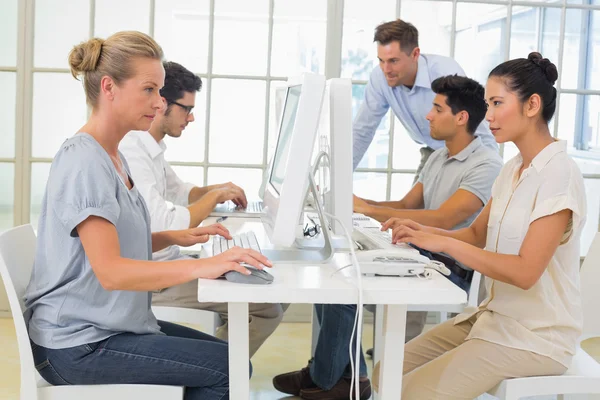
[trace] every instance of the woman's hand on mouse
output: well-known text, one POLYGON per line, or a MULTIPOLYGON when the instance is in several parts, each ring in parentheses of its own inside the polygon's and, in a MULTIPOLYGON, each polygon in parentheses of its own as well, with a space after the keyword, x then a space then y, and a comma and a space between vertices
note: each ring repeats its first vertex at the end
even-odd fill
POLYGON ((216 256, 200 260, 204 265, 199 272, 201 274, 200 278, 215 279, 230 271, 236 271, 246 275, 250 275, 250 271, 239 263, 245 263, 258 269, 262 270, 264 266, 272 267, 272 263, 262 254, 254 250, 237 247, 234 247, 216 256))

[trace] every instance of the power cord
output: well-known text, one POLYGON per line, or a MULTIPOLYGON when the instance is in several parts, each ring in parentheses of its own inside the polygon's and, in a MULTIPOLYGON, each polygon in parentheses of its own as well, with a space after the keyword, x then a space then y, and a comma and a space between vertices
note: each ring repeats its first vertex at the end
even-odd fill
MULTIPOLYGON (((360 399, 359 376, 359 369, 361 350, 363 306, 362 276, 359 263, 353 246, 349 246, 351 255, 352 264, 347 265, 354 265, 357 273, 357 288, 358 292, 357 311, 355 315, 355 319, 352 334, 350 339, 349 348, 350 361, 352 374, 350 389, 350 398, 352 398, 352 390, 355 389, 355 398, 360 399), (353 361, 352 352, 352 343, 356 334, 355 358, 353 361)), ((337 221, 343 229, 345 235, 349 243, 353 243, 349 231, 342 221, 337 217, 324 211, 324 215, 337 221)))
POLYGON ((451 275, 451 271, 450 270, 444 263, 437 260, 432 260, 426 268, 432 269, 437 271, 441 274, 446 276, 450 276, 451 275))
MULTIPOLYGON (((363 309, 362 275, 354 247, 350 245, 351 263, 343 266, 335 270, 331 275, 332 276, 342 270, 351 266, 355 266, 358 294, 357 311, 355 315, 355 319, 349 345, 349 355, 352 375, 350 387, 349 398, 352 398, 352 391, 354 388, 356 400, 360 398, 360 368, 359 368, 361 352, 363 309), (356 337, 355 356, 353 361, 352 352, 352 344, 356 332, 356 337)), ((413 275, 420 279, 432 279, 432 270, 436 270, 442 274, 449 276, 451 271, 442 263, 436 260, 430 260, 423 273, 416 273, 413 275)), ((349 244, 353 243, 350 233, 344 223, 336 216, 326 212, 323 212, 325 216, 333 219, 341 225, 349 244)))

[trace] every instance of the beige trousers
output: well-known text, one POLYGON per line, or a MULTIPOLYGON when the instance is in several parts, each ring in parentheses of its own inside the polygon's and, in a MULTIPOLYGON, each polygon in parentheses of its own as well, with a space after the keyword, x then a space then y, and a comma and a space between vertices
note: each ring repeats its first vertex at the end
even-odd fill
MULTIPOLYGON (((215 336, 223 340, 227 340, 228 336, 228 322, 227 303, 199 303, 197 299, 198 293, 198 281, 195 280, 190 282, 168 288, 160 292, 153 293, 152 304, 160 306, 170 306, 212 311, 219 314, 224 324, 218 328, 215 336)), ((249 353, 251 357, 271 334, 273 333, 281 321, 284 313, 290 304, 277 304, 261 303, 259 304, 249 303, 249 353)))
MULTIPOLYGON (((554 360, 528 351, 511 348, 478 339, 465 340, 478 316, 478 315, 455 326, 453 319, 438 325, 405 345, 402 396, 402 400, 471 400, 486 392, 503 380, 508 378, 564 374, 567 368, 554 360)), ((373 386, 377 392, 379 379, 379 362, 373 372, 373 386)))
MULTIPOLYGON (((426 323, 428 312, 411 312, 407 312, 406 326, 405 343, 407 343, 421 334, 426 323)), ((480 304, 486 297, 485 281, 484 277, 481 278, 478 293, 478 299, 477 304, 480 304)), ((458 314, 450 313, 449 317, 452 318, 458 314)))

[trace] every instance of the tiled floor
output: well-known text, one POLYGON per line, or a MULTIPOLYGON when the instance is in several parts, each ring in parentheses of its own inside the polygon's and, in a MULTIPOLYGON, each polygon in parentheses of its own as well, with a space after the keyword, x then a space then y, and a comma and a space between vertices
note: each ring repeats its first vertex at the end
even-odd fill
MULTIPOLYGON (((273 376, 280 373, 295 370, 305 366, 310 354, 310 340, 311 326, 307 323, 283 323, 256 354, 253 359, 254 372, 251 382, 252 400, 296 399, 293 397, 286 396, 274 389, 271 382, 273 376)), ((15 334, 12 319, 0 319, 0 400, 17 400, 19 391, 19 360, 15 334)), ((584 343, 584 349, 590 353, 595 359, 600 360, 600 339, 592 339, 584 343)), ((365 325, 363 342, 367 349, 372 341, 372 326, 365 325)), ((537 397, 536 400, 547 400, 554 399, 554 397, 537 397)), ((479 400, 492 400, 492 396, 482 396, 479 400)), ((371 364, 368 363, 370 373, 371 364)), ((578 400, 584 397, 577 397, 578 400)))

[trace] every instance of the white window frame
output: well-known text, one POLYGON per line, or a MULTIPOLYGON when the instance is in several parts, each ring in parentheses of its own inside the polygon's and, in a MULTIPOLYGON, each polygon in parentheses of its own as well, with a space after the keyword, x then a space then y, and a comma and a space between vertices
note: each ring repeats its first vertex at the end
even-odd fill
MULTIPOLYGON (((203 180, 206 185, 209 168, 220 167, 257 169, 264 170, 267 166, 267 156, 269 133, 270 84, 274 81, 285 81, 286 77, 270 75, 272 44, 274 0, 269 0, 269 28, 266 76, 222 75, 213 74, 213 43, 215 2, 220 0, 210 0, 208 65, 206 73, 198 74, 205 81, 204 90, 206 90, 205 147, 204 160, 200 162, 172 162, 177 166, 203 167, 203 180), (260 80, 266 82, 265 97, 265 117, 263 159, 261 164, 247 164, 213 163, 209 162, 209 152, 212 80, 218 78, 260 80)), ((35 23, 35 0, 20 0, 18 6, 17 65, 9 68, 0 66, 0 71, 17 72, 15 158, 0 158, 1 163, 15 163, 14 226, 30 222, 31 168, 33 163, 50 163, 52 158, 32 157, 32 114, 33 74, 48 72, 68 73, 68 69, 56 68, 33 68, 33 43, 35 23)), ((510 41, 512 10, 513 6, 525 6, 538 7, 542 10, 553 8, 561 8, 561 16, 559 40, 559 57, 557 64, 559 70, 557 108, 560 108, 560 94, 595 95, 600 96, 600 90, 561 88, 561 73, 565 32, 566 10, 571 9, 588 10, 588 22, 591 10, 600 10, 600 5, 591 5, 589 0, 583 0, 586 4, 571 4, 564 0, 554 3, 548 3, 536 1, 466 0, 435 0, 452 3, 452 25, 450 45, 450 55, 454 57, 456 38, 456 10, 459 3, 473 3, 507 5, 507 12, 504 33, 504 60, 510 53, 510 41)), ((344 0, 327 0, 327 12, 325 74, 327 78, 339 77, 341 72, 342 38, 344 0)), ((392 114, 390 125, 388 162, 386 168, 360 168, 356 172, 370 172, 385 173, 387 177, 386 199, 390 199, 392 175, 398 173, 413 174, 415 169, 393 169, 393 148, 395 119, 392 114)), ((154 35, 155 0, 149 0, 150 14, 149 34, 154 35)), ((94 33, 95 6, 96 0, 88 0, 90 4, 90 38, 94 33)), ((396 16, 390 16, 390 21, 393 17, 401 18, 401 0, 396 0, 396 16)), ((559 114, 554 117, 554 135, 558 135, 559 114)), ((580 121, 584 116, 584 108, 578 106, 576 117, 580 121)), ((600 179, 600 174, 585 174, 584 179, 600 179)), ((581 148, 581 135, 575 136, 575 143, 581 148)), ((582 61, 583 75, 587 77, 586 63, 582 61)), ((367 81, 353 80, 354 84, 365 84, 367 81)), ((585 152, 585 155, 596 157, 593 153, 585 152)), ((500 145, 500 150, 503 155, 504 146, 500 145)), ((542 29, 542 24, 538 24, 538 29, 542 29)))

